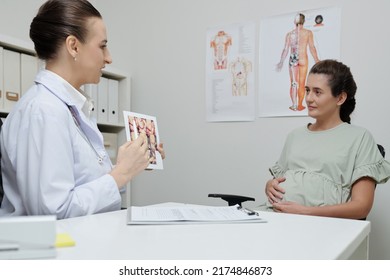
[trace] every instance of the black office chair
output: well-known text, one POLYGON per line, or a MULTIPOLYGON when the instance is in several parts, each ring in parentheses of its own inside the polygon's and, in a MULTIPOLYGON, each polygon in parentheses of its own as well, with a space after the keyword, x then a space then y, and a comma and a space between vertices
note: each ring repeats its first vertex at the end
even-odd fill
POLYGON ((379 144, 377 145, 380 152, 383 157, 384 159, 385 157, 385 150, 383 146, 379 144))
MULTIPOLYGON (((255 198, 251 197, 236 195, 229 194, 225 194, 213 193, 214 194, 209 194, 208 197, 220 198, 228 202, 229 207, 230 206, 238 204, 241 206, 243 206, 241 204, 246 201, 255 201, 255 198)), ((385 150, 383 146, 379 144, 378 143, 378 148, 382 156, 385 157, 385 150)))

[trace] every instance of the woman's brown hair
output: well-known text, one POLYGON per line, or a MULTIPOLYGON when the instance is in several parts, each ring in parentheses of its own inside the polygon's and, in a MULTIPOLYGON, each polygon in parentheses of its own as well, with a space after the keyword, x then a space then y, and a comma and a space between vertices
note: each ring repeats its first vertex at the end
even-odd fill
POLYGON ((85 0, 49 0, 42 5, 30 26, 30 38, 32 39, 37 55, 40 59, 47 60, 55 58, 60 47, 65 40, 70 35, 74 36, 84 44, 89 30, 86 27, 86 20, 91 17, 95 17, 102 18, 102 17, 98 10, 89 2, 85 0))

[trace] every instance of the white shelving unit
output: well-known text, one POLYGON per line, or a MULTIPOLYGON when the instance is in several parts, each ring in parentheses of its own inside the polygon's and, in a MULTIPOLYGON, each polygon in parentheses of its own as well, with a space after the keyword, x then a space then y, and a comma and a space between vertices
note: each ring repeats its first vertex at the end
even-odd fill
MULTIPOLYGON (((1 34, 0 35, 0 117, 5 118, 12 108, 12 103, 17 101, 23 94, 24 91, 32 84, 36 74, 44 64, 36 56, 34 48, 32 43, 27 42, 1 34), (22 78, 17 79, 15 90, 11 91, 4 90, 5 78, 7 79, 3 67, 5 53, 12 58, 6 61, 8 67, 12 67, 15 73, 19 73, 22 78), (15 63, 12 62, 14 58, 15 63)), ((117 118, 100 121, 97 117, 98 126, 103 135, 107 151, 112 159, 116 159, 117 148, 126 141, 126 135, 122 111, 130 111, 131 105, 131 81, 130 76, 126 73, 108 65, 103 71, 103 80, 110 80, 115 83, 115 88, 118 92, 118 98, 116 105, 116 110, 117 118)), ((126 186, 126 190, 122 192, 122 207, 125 208, 130 205, 130 183, 126 186)), ((96 110, 98 107, 98 100, 94 100, 96 110)))

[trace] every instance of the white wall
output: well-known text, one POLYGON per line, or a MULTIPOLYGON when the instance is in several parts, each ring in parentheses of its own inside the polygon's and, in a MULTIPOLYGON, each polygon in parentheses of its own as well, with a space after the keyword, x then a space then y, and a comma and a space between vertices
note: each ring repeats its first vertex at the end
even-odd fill
MULTIPOLYGON (((291 118, 258 118, 253 122, 227 123, 206 123, 205 118, 205 59, 206 31, 208 27, 247 21, 255 21, 258 29, 262 18, 302 10, 321 8, 337 5, 342 7, 342 40, 341 55, 342 61, 351 67, 358 85, 357 108, 352 120, 354 124, 368 128, 377 140, 387 148, 390 158, 390 131, 385 125, 389 119, 390 96, 387 84, 390 61, 390 39, 386 32, 390 2, 386 0, 357 1, 353 0, 297 0, 293 1, 241 0, 119 0, 113 1, 95 0, 96 7, 101 11, 108 29, 109 45, 114 61, 114 67, 132 74, 132 110, 157 116, 160 132, 167 154, 163 171, 144 172, 132 182, 132 201, 135 206, 171 201, 205 204, 224 205, 224 201, 208 198, 207 194, 212 192, 235 193, 256 197, 256 204, 264 200, 264 183, 269 178, 268 167, 277 160, 287 132, 292 128, 306 124, 310 119, 305 117, 291 118)), ((369 217, 372 222, 370 254, 373 259, 390 259, 390 244, 387 239, 390 234, 390 221, 386 216, 390 183, 377 186, 375 205, 369 217)), ((29 22, 42 0, 0 0, 7 3, 0 11, 0 33, 28 39, 29 22)), ((255 204, 247 203, 249 207, 255 204)))

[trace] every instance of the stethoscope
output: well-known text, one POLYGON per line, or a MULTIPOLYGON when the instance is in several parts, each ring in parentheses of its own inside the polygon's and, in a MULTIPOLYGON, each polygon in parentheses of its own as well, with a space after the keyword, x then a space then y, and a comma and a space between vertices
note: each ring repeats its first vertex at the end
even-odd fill
POLYGON ((76 124, 77 129, 80 134, 88 144, 95 153, 97 157, 98 163, 102 165, 103 161, 104 156, 100 155, 83 131, 82 131, 80 123, 76 116, 76 113, 73 107, 69 105, 67 105, 69 110, 70 111, 75 124, 76 124))

